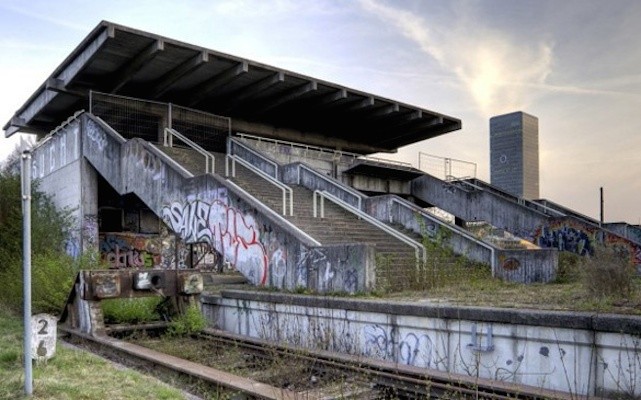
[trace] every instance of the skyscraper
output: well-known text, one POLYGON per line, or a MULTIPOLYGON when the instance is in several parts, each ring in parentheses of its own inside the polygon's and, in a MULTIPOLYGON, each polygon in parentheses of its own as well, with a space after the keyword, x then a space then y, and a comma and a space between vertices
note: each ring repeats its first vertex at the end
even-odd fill
POLYGON ((528 199, 534 199, 539 198, 539 165, 538 142, 538 118, 520 111, 490 118, 490 162, 491 184, 514 195, 528 199))

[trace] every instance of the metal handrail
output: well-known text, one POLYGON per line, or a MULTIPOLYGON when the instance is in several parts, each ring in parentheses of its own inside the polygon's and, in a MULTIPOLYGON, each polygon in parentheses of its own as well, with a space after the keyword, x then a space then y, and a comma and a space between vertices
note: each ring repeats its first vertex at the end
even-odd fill
MULTIPOLYGON (((462 229, 458 229, 446 223, 444 223, 437 218, 424 211, 418 207, 414 206, 399 198, 393 197, 392 202, 397 204, 400 206, 411 210, 439 225, 465 238, 474 242, 490 251, 490 265, 493 272, 495 265, 495 248, 481 240, 468 233, 462 229)), ((393 222, 391 218, 389 222, 393 222)))
POLYGON ((422 258, 423 262, 427 260, 427 252, 423 244, 418 242, 399 232, 364 212, 345 202, 326 191, 314 190, 314 218, 318 217, 316 205, 316 198, 318 195, 321 199, 321 210, 320 211, 321 217, 324 217, 324 205, 323 198, 327 198, 339 206, 382 230, 415 249, 415 253, 417 268, 420 266, 420 259, 422 258))
POLYGON ((334 158, 338 157, 339 158, 344 155, 354 159, 384 163, 400 166, 408 168, 413 168, 412 163, 369 156, 362 154, 317 146, 271 138, 267 138, 249 134, 238 132, 236 134, 241 138, 245 138, 255 140, 259 142, 265 142, 288 146, 294 148, 300 148, 306 151, 310 150, 319 152, 323 154, 328 152, 334 158))
POLYGON ((232 177, 235 177, 235 163, 238 162, 242 165, 262 178, 273 185, 277 187, 282 190, 282 195, 283 215, 287 215, 287 194, 289 194, 289 215, 293 217, 293 194, 292 189, 288 186, 270 176, 263 171, 244 160, 238 156, 234 155, 230 155, 229 157, 232 161, 232 177))
POLYGON ((278 219, 279 223, 286 225, 291 229, 297 232, 297 234, 303 237, 309 241, 309 245, 314 246, 322 246, 322 244, 295 225, 267 206, 255 197, 229 179, 226 179, 226 182, 236 190, 240 192, 245 196, 254 200, 265 213, 271 214, 274 218, 278 219))
MULTIPOLYGON (((334 154, 338 152, 334 149, 326 148, 318 146, 310 145, 294 142, 277 139, 262 137, 241 132, 237 132, 236 135, 240 137, 255 140, 259 142, 265 142, 277 144, 282 145, 286 145, 292 147, 297 147, 306 150, 310 150, 317 151, 321 153, 327 153, 334 154)), ((339 153, 356 158, 363 156, 361 154, 344 151, 342 151, 339 153)))
POLYGON ((338 189, 342 191, 346 192, 356 197, 359 211, 362 207, 362 203, 363 195, 355 190, 349 187, 343 185, 331 178, 325 175, 320 173, 304 164, 300 163, 298 167, 297 185, 301 185, 300 168, 304 169, 319 177, 338 189))
MULTIPOLYGON (((563 217, 567 215, 551 208, 535 202, 519 197, 517 197, 516 203, 522 206, 533 210, 534 211, 539 212, 545 215, 551 214, 557 217, 563 217)), ((465 185, 470 186, 475 189, 482 191, 485 191, 493 193, 503 198, 506 198, 506 196, 502 195, 495 190, 490 186, 485 188, 465 180, 458 181, 459 182, 465 185)))
MULTIPOLYGON (((273 166, 274 168, 275 174, 274 178, 278 179, 278 163, 275 162, 269 159, 262 154, 256 151, 247 145, 239 141, 232 138, 230 138, 230 141, 242 147, 253 154, 258 157, 265 162, 273 166)), ((230 145, 230 153, 232 153, 232 149, 230 145)), ((236 154, 232 154, 230 155, 234 155, 236 154)))
POLYGON ((194 142, 185 136, 181 134, 172 128, 165 128, 164 132, 163 141, 163 145, 166 147, 173 147, 173 138, 174 136, 193 149, 205 157, 205 173, 215 173, 215 157, 199 145, 194 142))

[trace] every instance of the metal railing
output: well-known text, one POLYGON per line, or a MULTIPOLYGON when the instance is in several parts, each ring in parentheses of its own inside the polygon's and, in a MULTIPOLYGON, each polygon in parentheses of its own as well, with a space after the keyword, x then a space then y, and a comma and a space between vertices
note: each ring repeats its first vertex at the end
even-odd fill
POLYGON ((442 157, 422 152, 419 152, 418 163, 418 169, 443 180, 448 181, 462 179, 461 177, 476 177, 477 169, 477 164, 473 162, 446 157, 442 157))
MULTIPOLYGON (((490 251, 490 263, 492 272, 494 272, 495 264, 495 248, 481 240, 468 233, 464 229, 459 229, 444 222, 435 217, 416 206, 412 205, 412 204, 398 198, 394 197, 392 199, 392 203, 395 203, 401 207, 405 208, 417 213, 423 217, 452 232, 473 242, 490 251)), ((390 223, 394 223, 390 212, 390 223)))
MULTIPOLYGON (((235 163, 237 162, 269 183, 279 188, 282 192, 282 197, 283 215, 287 215, 288 203, 289 203, 289 216, 293 216, 293 193, 290 187, 277 180, 238 156, 232 155, 227 155, 226 160, 231 159, 232 165, 232 177, 235 177, 235 170, 236 172, 235 163), (289 196, 289 202, 287 201, 288 194, 289 196)), ((226 176, 229 176, 228 169, 226 166, 226 176)))
POLYGON ((416 263, 417 271, 420 267, 421 258, 424 263, 427 259, 427 253, 425 248, 422 244, 390 227, 384 223, 367 214, 326 191, 315 190, 313 196, 313 217, 318 219, 318 209, 320 208, 320 217, 324 219, 324 197, 330 200, 347 211, 351 213, 380 229, 413 248, 415 251, 416 263), (320 198, 320 207, 317 206, 317 198, 320 198))
POLYGON ((513 201, 521 206, 525 207, 545 215, 551 215, 557 217, 563 217, 567 215, 554 209, 546 206, 517 196, 507 195, 499 190, 490 185, 484 184, 485 185, 480 185, 464 180, 457 181, 457 182, 477 190, 489 192, 494 194, 509 201, 513 201))
POLYGON ((279 223, 283 224, 287 226, 301 236, 308 241, 308 245, 313 246, 322 246, 322 244, 286 219, 264 204, 258 199, 239 186, 229 179, 226 179, 227 184, 234 188, 236 190, 240 192, 245 196, 254 200, 262 210, 263 212, 271 215, 279 221, 279 223))
POLYGON ((308 152, 312 151, 321 154, 328 154, 330 159, 335 160, 340 160, 344 156, 351 158, 353 162, 358 160, 389 164, 406 168, 413 168, 411 163, 388 159, 364 155, 362 154, 328 148, 283 140, 270 138, 266 138, 245 133, 237 132, 236 135, 243 139, 255 140, 259 143, 264 142, 280 146, 300 149, 304 151, 304 156, 307 157, 308 152))
POLYGON ((348 194, 354 196, 358 205, 357 209, 362 210, 362 203, 363 195, 357 191, 349 187, 342 184, 334 179, 320 173, 304 164, 298 164, 298 169, 297 184, 300 185, 301 183, 301 178, 300 173, 301 169, 305 170, 320 178, 338 190, 348 194))
MULTIPOLYGON (((274 161, 269 159, 262 154, 253 149, 247 145, 233 138, 230 138, 230 147, 229 151, 230 155, 234 155, 238 156, 233 149, 233 145, 237 145, 241 147, 254 155, 260 159, 264 162, 270 164, 274 169, 274 173, 273 178, 278 179, 279 171, 279 165, 274 161)), ((245 160, 248 162, 250 161, 245 160)))
POLYGON ((205 160, 205 173, 215 173, 215 157, 199 145, 192 141, 190 139, 171 128, 165 128, 164 132, 163 141, 163 145, 166 147, 173 147, 173 138, 175 137, 191 148, 198 152, 200 154, 204 156, 205 160))

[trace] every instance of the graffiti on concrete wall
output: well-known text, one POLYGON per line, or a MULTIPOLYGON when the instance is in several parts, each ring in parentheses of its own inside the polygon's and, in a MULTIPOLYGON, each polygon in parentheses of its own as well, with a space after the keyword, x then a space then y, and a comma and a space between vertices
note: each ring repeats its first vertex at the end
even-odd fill
POLYGON ((595 232, 588 231, 585 227, 574 224, 570 221, 560 221, 541 228, 535 233, 535 243, 539 246, 545 248, 555 248, 561 251, 567 251, 582 255, 586 255, 593 254, 594 250, 594 246, 596 241, 595 232))
POLYGON ((534 236, 534 243, 545 248, 555 248, 561 251, 569 251, 581 255, 589 255, 594 254, 596 244, 600 242, 606 245, 610 245, 623 254, 634 265, 641 266, 641 245, 615 234, 605 231, 601 231, 599 228, 580 223, 569 219, 558 219, 547 225, 536 230, 534 236))
POLYGON ((102 260, 108 263, 110 268, 156 268, 161 266, 161 241, 159 237, 155 235, 151 236, 138 234, 126 233, 106 233, 100 235, 100 251, 102 260))
POLYGON ((32 158, 32 176, 35 178, 41 178, 71 163, 79 158, 79 147, 78 143, 79 133, 79 126, 76 122, 58 131, 45 142, 43 142, 34 150, 32 158))
POLYGON ((607 234, 606 237, 606 243, 614 248, 622 257, 626 259, 630 259, 633 264, 641 268, 641 246, 629 240, 619 236, 607 234))
POLYGON ((263 285, 267 282, 269 259, 266 250, 260 239, 260 229, 253 216, 243 213, 220 200, 216 199, 210 202, 198 200, 186 202, 173 202, 162 209, 162 216, 167 225, 188 243, 204 242, 209 244, 229 262, 231 263, 253 283, 263 285))
POLYGON ((389 329, 377 324, 372 325, 366 325, 363 329, 363 335, 365 339, 364 353, 368 356, 397 362, 409 365, 427 367, 432 367, 433 344, 431 338, 425 333, 418 333, 412 332, 406 333, 397 338, 395 330, 389 329))
POLYGON ((98 243, 99 230, 98 219, 97 215, 85 215, 83 219, 82 228, 82 237, 83 251, 94 252, 98 250, 99 241, 98 243))

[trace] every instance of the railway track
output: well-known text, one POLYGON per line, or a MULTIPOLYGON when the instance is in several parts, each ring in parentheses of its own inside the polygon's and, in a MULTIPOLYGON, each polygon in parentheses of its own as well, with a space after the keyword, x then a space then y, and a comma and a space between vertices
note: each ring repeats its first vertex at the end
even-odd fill
MULTIPOLYGON (((571 399, 570 394, 521 385, 516 385, 479 378, 451 374, 378 360, 324 351, 312 351, 210 329, 195 337, 184 340, 196 341, 190 344, 185 343, 185 348, 199 349, 191 356, 194 360, 205 361, 207 365, 185 359, 190 357, 182 343, 173 345, 174 355, 144 346, 156 347, 153 340, 124 340, 111 336, 94 337, 61 327, 61 337, 66 340, 124 364, 165 377, 173 381, 179 380, 184 389, 197 395, 201 394, 238 398, 278 399, 402 399, 449 398, 492 399, 571 399), (198 390, 207 386, 205 393, 198 390)), ((120 330, 133 332, 135 327, 128 327, 120 330)), ((155 325, 146 328, 157 329, 161 326, 155 325)))

